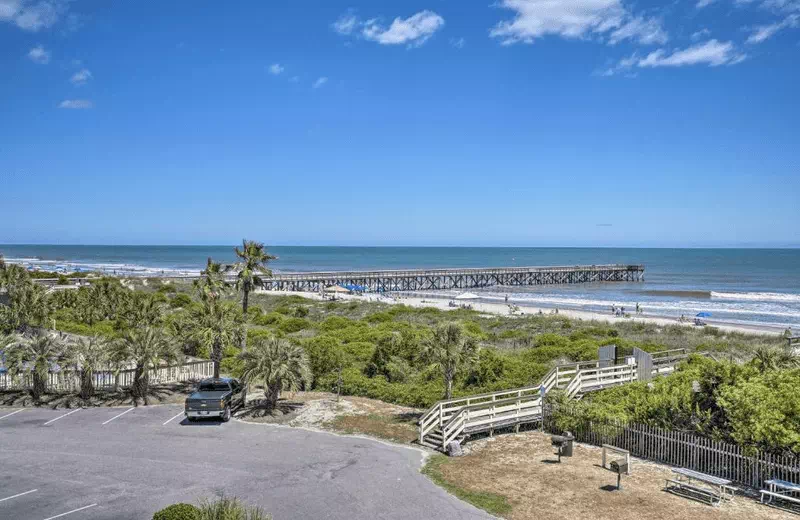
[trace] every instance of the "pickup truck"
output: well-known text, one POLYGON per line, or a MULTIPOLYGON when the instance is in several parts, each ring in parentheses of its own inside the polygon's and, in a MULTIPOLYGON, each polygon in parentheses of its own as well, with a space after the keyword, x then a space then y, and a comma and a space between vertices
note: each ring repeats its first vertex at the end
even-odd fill
POLYGON ((224 423, 231 419, 231 411, 244 403, 245 394, 243 386, 239 380, 232 378, 210 378, 203 380, 198 384, 197 389, 185 400, 185 415, 190 422, 200 418, 217 417, 221 418, 224 423))

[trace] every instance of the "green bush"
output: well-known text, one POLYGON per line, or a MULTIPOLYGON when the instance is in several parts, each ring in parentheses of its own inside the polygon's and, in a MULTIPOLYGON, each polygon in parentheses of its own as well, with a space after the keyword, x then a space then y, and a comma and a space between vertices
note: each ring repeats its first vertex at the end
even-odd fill
POLYGON ((282 315, 276 312, 270 312, 272 313, 263 314, 256 317, 252 319, 252 323, 256 325, 263 326, 279 325, 286 318, 282 315))
POLYGON ((200 511, 198 508, 193 505, 184 503, 178 503, 169 506, 157 512, 153 516, 153 520, 201 520, 200 511))
POLYGON ((271 516, 267 514, 259 507, 250 507, 243 504, 236 498, 223 497, 213 501, 202 501, 199 510, 198 520, 271 520, 271 516))
POLYGON ((170 300, 169 304, 171 308, 185 308, 189 307, 192 303, 192 299, 189 295, 182 293, 178 293, 170 300))
POLYGON ((301 318, 296 318, 288 318, 281 322, 278 326, 278 330, 284 333, 288 334, 298 332, 305 329, 309 328, 311 324, 308 320, 301 318))

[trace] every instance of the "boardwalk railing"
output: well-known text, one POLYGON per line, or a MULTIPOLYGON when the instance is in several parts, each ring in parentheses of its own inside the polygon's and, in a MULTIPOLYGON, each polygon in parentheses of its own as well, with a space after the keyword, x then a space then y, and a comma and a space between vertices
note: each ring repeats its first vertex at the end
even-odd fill
POLYGON ((528 267, 464 268, 333 272, 277 273, 263 280, 264 289, 282 291, 319 291, 331 285, 352 285, 376 292, 479 288, 497 286, 520 286, 606 282, 632 282, 642 280, 644 269, 642 265, 614 265, 528 267))
MULTIPOLYGON (((450 442, 464 435, 541 420, 542 415, 542 396, 554 389, 563 389, 569 398, 579 398, 585 393, 604 389, 638 380, 639 376, 635 362, 602 367, 600 361, 589 361, 556 366, 547 373, 538 385, 441 401, 432 406, 419 420, 419 443, 444 450, 450 442)), ((659 357, 670 362, 660 361, 652 367, 652 375, 658 375, 672 369, 675 364, 686 357, 686 351, 671 351, 659 357)))
MULTIPOLYGON (((163 384, 192 381, 213 376, 213 361, 196 361, 180 365, 165 366, 149 370, 150 384, 163 384)), ((108 370, 96 371, 93 375, 94 389, 103 390, 129 387, 133 384, 135 369, 126 369, 118 371, 108 370)), ((80 379, 79 374, 73 371, 50 372, 48 378, 47 387, 48 391, 61 392, 76 391, 80 389, 80 379)), ((13 377, 5 372, 0 374, 0 390, 8 390, 29 389, 32 385, 32 377, 29 373, 13 377)))
POLYGON ((631 455, 657 462, 690 469, 733 481, 742 486, 754 489, 765 489, 765 480, 780 479, 800 483, 800 457, 780 456, 758 451, 750 455, 744 454, 741 446, 711 439, 689 433, 612 420, 599 421, 586 419, 570 410, 557 410, 546 405, 543 423, 545 432, 561 434, 565 430, 569 430, 578 441, 599 446, 607 444, 630 451, 631 455))

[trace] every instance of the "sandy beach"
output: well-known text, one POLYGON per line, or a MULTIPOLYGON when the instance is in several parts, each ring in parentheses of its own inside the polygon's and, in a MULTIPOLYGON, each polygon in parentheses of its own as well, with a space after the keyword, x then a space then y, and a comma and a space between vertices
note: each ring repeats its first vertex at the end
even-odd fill
MULTIPOLYGON (((697 328, 690 317, 682 323, 679 319, 651 316, 646 314, 632 315, 628 317, 620 317, 607 314, 580 310, 539 306, 525 306, 517 305, 515 312, 511 314, 509 305, 504 303, 487 303, 475 300, 455 303, 469 305, 474 310, 486 314, 504 316, 542 314, 556 314, 573 319, 602 322, 614 324, 622 321, 650 323, 664 326, 675 325, 697 328)), ((459 308, 450 306, 451 298, 433 298, 429 296, 421 297, 404 294, 397 294, 392 297, 381 295, 363 294, 337 294, 335 298, 343 300, 371 301, 389 304, 400 304, 415 307, 431 307, 446 311, 453 310, 459 308)), ((707 324, 724 331, 748 334, 759 334, 780 335, 784 333, 785 328, 759 324, 746 325, 737 323, 728 323, 723 321, 706 318, 707 324)), ((308 292, 281 292, 259 291, 260 294, 297 295, 312 299, 321 300, 322 296, 318 293, 308 292)))

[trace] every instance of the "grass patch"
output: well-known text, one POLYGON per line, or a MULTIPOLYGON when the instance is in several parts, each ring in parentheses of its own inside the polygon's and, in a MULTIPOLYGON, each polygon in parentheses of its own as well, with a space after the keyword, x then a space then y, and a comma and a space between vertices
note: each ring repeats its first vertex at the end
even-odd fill
POLYGON ((417 439, 418 434, 414 423, 412 419, 403 414, 391 415, 365 414, 367 415, 347 415, 339 416, 327 424, 334 430, 347 434, 363 434, 407 445, 417 439))
POLYGON ((438 454, 431 457, 421 471, 436 484, 455 496, 481 509, 498 516, 502 516, 511 512, 512 507, 507 497, 498 494, 487 492, 478 492, 465 489, 447 480, 441 468, 451 462, 447 456, 438 454))

